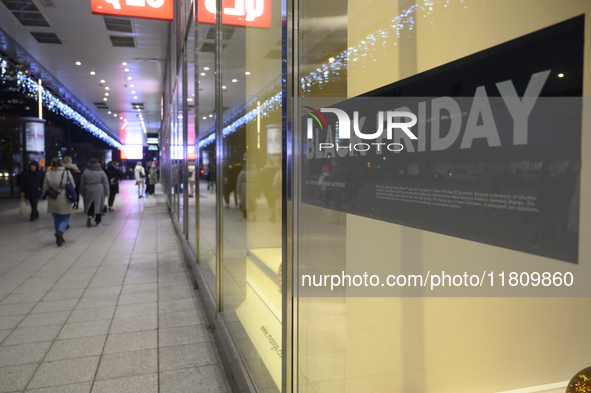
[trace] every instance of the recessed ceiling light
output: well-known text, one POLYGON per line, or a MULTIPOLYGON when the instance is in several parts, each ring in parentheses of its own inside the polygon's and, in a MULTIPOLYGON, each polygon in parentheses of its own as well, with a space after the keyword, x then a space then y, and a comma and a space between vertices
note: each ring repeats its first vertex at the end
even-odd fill
POLYGON ((131 86, 133 89, 134 85, 135 84, 130 84, 130 88, 131 86))
POLYGON ((127 77, 127 80, 132 80, 132 77, 127 77))
POLYGON ((134 95, 134 99, 137 99, 139 97, 135 96, 134 95))
POLYGON ((91 71, 90 73, 91 75, 95 75, 95 71, 91 71))
POLYGON ((204 73, 199 74, 202 76, 206 76, 206 74, 204 73))
POLYGON ((563 78, 564 76, 564 74, 563 73, 559 73, 558 76, 559 78, 563 78))
POLYGON ((206 120, 208 118, 204 116, 203 119, 204 120, 206 120))
POLYGON ((126 62, 122 62, 122 65, 125 66, 129 63, 126 62))
POLYGON ((191 98, 187 98, 188 103, 189 102, 192 102, 194 100, 191 98))
POLYGON ((105 90, 110 90, 110 88, 109 87, 105 87, 105 90))
POLYGON ((129 72, 129 68, 125 68, 124 70, 125 72, 129 72))
POLYGON ((104 97, 106 98, 103 98, 103 101, 108 101, 108 98, 104 97))
POLYGON ((212 115, 211 113, 209 116, 210 118, 214 116, 212 115))
POLYGON ((132 94, 135 94, 137 92, 134 90, 133 89, 132 94))
POLYGON ((139 108, 139 105, 136 105, 136 108, 139 108))
POLYGON ((336 58, 332 57, 328 59, 329 63, 332 63, 336 60, 334 59, 336 58))
POLYGON ((226 89, 226 86, 222 86, 222 89, 226 89))
POLYGON ((123 117, 120 117, 120 120, 123 120, 123 117))
POLYGON ((110 114, 113 112, 109 111, 106 113, 110 114))
POLYGON ((196 94, 192 94, 193 98, 195 95, 196 94))
POLYGON ((114 114, 114 117, 117 117, 117 114, 114 114))
POLYGON ((109 96, 109 93, 107 92, 105 92, 105 96, 109 96))
POLYGON ((75 64, 79 66, 81 65, 81 62, 80 61, 76 61, 76 63, 75 64))
POLYGON ((206 71, 210 70, 209 69, 209 67, 204 67, 203 69, 206 71))
POLYGON ((245 75, 250 75, 251 73, 247 71, 246 70, 245 75))
POLYGON ((239 80, 236 79, 232 79, 232 82, 235 83, 239 80))
POLYGON ((99 82, 103 84, 107 82, 103 79, 99 82))

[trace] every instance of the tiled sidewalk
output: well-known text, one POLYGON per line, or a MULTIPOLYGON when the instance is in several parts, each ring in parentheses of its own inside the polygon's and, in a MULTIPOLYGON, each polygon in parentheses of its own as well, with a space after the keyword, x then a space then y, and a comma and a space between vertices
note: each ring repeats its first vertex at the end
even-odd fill
POLYGON ((115 206, 116 212, 107 214, 103 220, 103 226, 87 228, 85 216, 80 211, 73 213, 63 247, 56 247, 51 215, 46 213, 46 202, 40 203, 41 219, 31 223, 14 209, 0 213, 0 392, 78 393, 229 392, 211 335, 206 328, 205 315, 194 292, 183 263, 181 246, 175 232, 163 197, 138 200, 133 182, 124 182, 115 206))

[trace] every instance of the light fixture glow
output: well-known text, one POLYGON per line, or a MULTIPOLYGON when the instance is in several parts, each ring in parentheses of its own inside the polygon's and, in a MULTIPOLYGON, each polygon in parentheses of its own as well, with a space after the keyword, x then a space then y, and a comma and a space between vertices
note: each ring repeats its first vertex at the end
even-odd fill
POLYGON ((203 73, 199 74, 202 76, 206 76, 206 73, 201 72, 203 73))
POLYGON ((107 92, 105 92, 105 96, 109 96, 109 93, 107 92))
POLYGON ((207 67, 202 68, 206 71, 207 71, 211 68, 207 67))
POLYGON ((129 68, 125 68, 124 70, 125 72, 129 72, 129 68))
POLYGON ((120 120, 123 120, 123 117, 120 117, 120 120))
POLYGON ((137 99, 139 97, 135 96, 134 95, 134 99, 137 99))
POLYGON ((135 94, 137 92, 134 90, 133 89, 132 94, 135 94))
POLYGON ((246 70, 245 75, 250 75, 251 73, 247 71, 246 70))
POLYGON ((114 117, 117 117, 117 114, 114 114, 114 117))
POLYGON ((333 63, 335 60, 335 58, 333 57, 329 58, 328 61, 329 63, 333 63))
POLYGON ((109 111, 106 113, 110 114, 113 112, 109 111))
POLYGON ((127 80, 132 80, 132 77, 127 77, 127 80))
POLYGON ((564 76, 564 74, 563 73, 559 73, 558 76, 559 78, 563 78, 564 76))
POLYGON ((191 98, 187 98, 188 103, 189 102, 192 102, 194 100, 191 98))
POLYGON ((76 64, 78 66, 82 65, 81 64, 81 62, 80 61, 76 61, 75 65, 76 64))
POLYGON ((124 61, 123 63, 122 61, 122 65, 124 66, 128 65, 128 63, 124 61))
POLYGON ((93 75, 95 75, 95 71, 91 71, 90 74, 91 75, 95 76, 93 75))
POLYGON ((105 90, 110 90, 110 88, 109 87, 105 87, 105 90))
POLYGON ((222 86, 222 89, 226 89, 226 86, 222 86))
POLYGON ((103 98, 103 101, 108 101, 108 98, 104 97, 106 98, 103 98))
POLYGON ((204 116, 203 119, 204 120, 206 120, 208 118, 204 116))
POLYGON ((239 80, 236 79, 232 79, 232 82, 235 83, 239 80))
POLYGON ((107 82, 103 79, 99 82, 102 84, 106 83, 107 82))
POLYGON ((133 89, 134 85, 135 84, 130 84, 130 88, 131 86, 133 89))

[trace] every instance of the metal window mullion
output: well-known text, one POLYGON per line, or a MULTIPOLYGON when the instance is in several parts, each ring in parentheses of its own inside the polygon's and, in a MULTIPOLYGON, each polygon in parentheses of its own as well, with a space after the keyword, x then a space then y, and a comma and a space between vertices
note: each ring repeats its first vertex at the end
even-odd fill
POLYGON ((189 158, 188 153, 188 104, 187 100, 188 94, 187 89, 188 85, 187 56, 187 45, 186 40, 183 40, 184 44, 182 59, 183 63, 182 82, 182 107, 183 129, 183 155, 184 161, 183 174, 184 172, 183 181, 183 230, 185 239, 188 239, 188 232, 189 224, 188 226, 189 210, 189 190, 188 186, 189 182, 188 175, 188 162, 189 158))
POLYGON ((216 236, 216 301, 218 313, 223 310, 222 281, 223 240, 223 196, 221 190, 222 189, 223 169, 222 153, 223 149, 223 115, 222 110, 223 106, 222 85, 222 50, 223 46, 222 15, 222 0, 216 0, 216 7, 215 42, 215 101, 216 125, 215 129, 216 137, 216 236))
POLYGON ((199 149, 199 83, 198 60, 197 41, 198 43, 198 29, 199 25, 197 13, 197 0, 193 1, 193 22, 194 33, 193 37, 194 67, 194 89, 195 95, 193 100, 194 104, 194 117, 195 139, 195 170, 199 172, 196 173, 196 195, 194 199, 195 207, 195 224, 196 228, 195 233, 195 253, 196 263, 199 263, 200 247, 200 201, 199 194, 200 186, 199 177, 201 165, 201 152, 199 149))

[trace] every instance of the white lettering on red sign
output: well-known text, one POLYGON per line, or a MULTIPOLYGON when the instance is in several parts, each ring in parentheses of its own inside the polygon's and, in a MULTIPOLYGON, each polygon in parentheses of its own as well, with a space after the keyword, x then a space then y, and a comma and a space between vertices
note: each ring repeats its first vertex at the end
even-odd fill
MULTIPOLYGON (((246 16, 245 21, 253 21, 257 18, 263 15, 264 11, 264 0, 235 0, 234 8, 224 8, 223 11, 224 15, 241 16, 246 16)), ((215 14, 216 12, 216 0, 205 0, 205 7, 210 13, 215 14)))
MULTIPOLYGON (((165 0, 125 0, 125 4, 129 6, 144 7, 146 6, 146 2, 151 8, 159 8, 163 6, 165 0)), ((120 1, 124 0, 105 0, 105 2, 113 5, 114 9, 119 10, 121 9, 120 1)))

